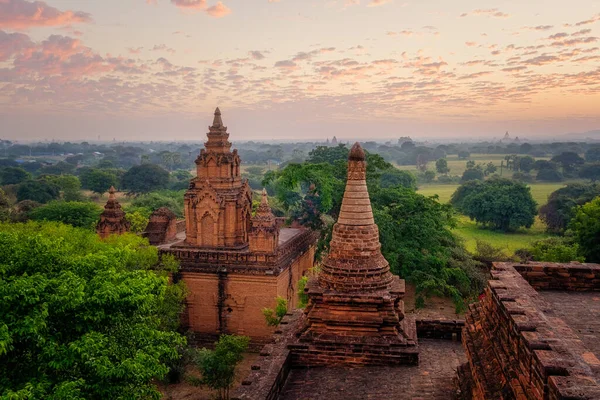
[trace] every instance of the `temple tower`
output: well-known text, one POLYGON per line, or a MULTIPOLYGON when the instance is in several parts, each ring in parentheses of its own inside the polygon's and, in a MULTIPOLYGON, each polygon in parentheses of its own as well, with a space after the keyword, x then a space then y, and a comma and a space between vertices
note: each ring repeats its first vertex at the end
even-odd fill
POLYGON ((231 152, 231 144, 228 140, 229 134, 223 123, 220 110, 216 107, 213 123, 209 128, 208 139, 195 162, 197 167, 197 176, 191 180, 189 188, 185 195, 186 238, 185 244, 189 246, 209 248, 240 249, 248 246, 248 236, 250 225, 252 194, 247 182, 241 179, 240 170, 240 158, 236 149, 231 152))
POLYGON ((346 364, 361 365, 418 364, 418 358, 415 319, 405 318, 403 299, 405 290, 404 282, 390 272, 389 265, 381 253, 378 230, 374 220, 366 184, 366 164, 364 151, 357 142, 349 153, 347 182, 338 221, 334 226, 329 253, 322 265, 321 273, 308 283, 305 290, 310 298, 306 311, 306 323, 294 352, 300 365, 316 366, 346 364))
POLYGON ((277 225, 276 219, 268 203, 268 198, 266 190, 263 188, 261 202, 254 217, 252 217, 251 224, 251 228, 249 238, 250 251, 265 253, 274 253, 277 247, 279 239, 279 229, 277 225))
POLYGON ((109 196, 103 212, 101 213, 99 221, 96 226, 96 232, 101 238, 105 238, 112 234, 121 234, 129 231, 130 227, 130 223, 125 218, 125 214, 115 196, 115 189, 112 185, 109 190, 109 196))

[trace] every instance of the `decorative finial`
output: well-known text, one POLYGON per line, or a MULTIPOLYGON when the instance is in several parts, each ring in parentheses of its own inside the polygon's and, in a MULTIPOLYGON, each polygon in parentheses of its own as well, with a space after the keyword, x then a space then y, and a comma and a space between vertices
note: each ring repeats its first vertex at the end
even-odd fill
POLYGON ((115 195, 116 189, 112 185, 109 189, 109 195, 108 199, 111 200, 115 200, 115 195))
POLYGON ((222 121, 220 109, 217 107, 215 110, 214 114, 213 127, 215 128, 219 128, 223 127, 223 121, 222 121))
POLYGON ((268 207, 268 196, 267 192, 265 188, 263 188, 262 192, 261 205, 267 205, 268 207))
POLYGON ((349 158, 347 159, 354 161, 365 161, 366 155, 365 157, 365 152, 361 146, 357 141, 352 147, 349 153, 349 158))

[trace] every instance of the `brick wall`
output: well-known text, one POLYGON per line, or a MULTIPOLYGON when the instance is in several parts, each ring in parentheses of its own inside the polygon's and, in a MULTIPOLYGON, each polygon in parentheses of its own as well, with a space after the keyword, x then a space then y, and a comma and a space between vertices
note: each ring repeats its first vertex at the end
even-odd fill
POLYGON ((586 351, 581 342, 567 324, 559 318, 547 315, 544 311, 546 306, 538 297, 537 293, 510 263, 495 263, 483 300, 469 307, 462 339, 469 363, 458 370, 459 386, 463 388, 462 399, 600 399, 600 388, 593 375, 592 368, 582 356, 586 351))
POLYGON ((566 263, 555 263, 531 262, 524 264, 517 264, 513 266, 528 282, 533 287, 538 290, 558 290, 581 291, 600 291, 600 264, 584 264, 576 262, 566 263))

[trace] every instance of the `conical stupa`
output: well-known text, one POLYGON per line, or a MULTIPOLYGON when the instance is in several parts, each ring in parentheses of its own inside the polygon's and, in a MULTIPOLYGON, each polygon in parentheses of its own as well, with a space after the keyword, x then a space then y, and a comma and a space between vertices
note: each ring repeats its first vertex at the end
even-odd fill
POLYGON ((299 365, 314 366, 345 364, 358 365, 418 364, 418 356, 415 321, 411 318, 405 318, 403 300, 404 282, 390 272, 388 263, 381 253, 378 228, 374 221, 366 183, 366 163, 364 150, 357 142, 349 153, 347 183, 338 220, 333 229, 330 251, 323 263, 321 273, 307 284, 305 291, 309 297, 309 303, 305 311, 306 321, 298 345, 292 346, 299 365))
POLYGON ((100 216, 100 219, 96 226, 96 232, 102 239, 112 234, 121 234, 129 231, 130 227, 130 223, 125 219, 125 213, 122 209, 115 195, 116 190, 112 185, 109 190, 109 196, 106 205, 104 206, 104 210, 100 216))

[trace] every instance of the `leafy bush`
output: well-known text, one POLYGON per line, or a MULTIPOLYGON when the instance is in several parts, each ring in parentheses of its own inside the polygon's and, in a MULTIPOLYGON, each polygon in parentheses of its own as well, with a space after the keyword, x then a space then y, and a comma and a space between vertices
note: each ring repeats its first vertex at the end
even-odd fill
POLYGON ((149 217, 142 213, 138 210, 131 212, 127 212, 125 216, 126 220, 130 223, 130 231, 133 233, 140 233, 144 231, 147 226, 149 221, 149 217))
POLYGON ((50 201, 58 199, 60 195, 60 188, 55 184, 42 179, 38 180, 34 180, 26 181, 18 185, 17 194, 17 200, 20 202, 25 200, 29 200, 44 204, 50 201))
POLYGON ((151 210, 151 212, 163 207, 167 207, 179 217, 183 217, 184 213, 183 207, 184 207, 183 199, 184 195, 183 191, 178 191, 180 192, 163 190, 164 191, 155 192, 141 195, 133 199, 130 206, 137 208, 143 208, 151 210))
POLYGON ((14 184, 18 184, 25 181, 31 179, 31 174, 21 168, 17 167, 6 167, 1 169, 0 170, 0 184, 5 185, 14 184))
POLYGON ((476 239, 476 246, 473 258, 487 266, 490 270, 493 262, 502 261, 506 261, 509 259, 501 248, 495 247, 491 244, 487 242, 476 239))
POLYGON ((578 255, 579 246, 566 238, 558 237, 552 237, 545 239, 539 240, 532 243, 530 251, 533 260, 538 261, 554 262, 565 263, 573 261, 584 261, 584 258, 578 255))
POLYGON ((168 171, 157 165, 153 164, 143 164, 131 167, 123 176, 121 180, 121 185, 131 193, 138 194, 143 193, 147 193, 167 188, 169 184, 169 180, 170 176, 168 171))
POLYGON ((542 169, 537 172, 536 180, 540 181, 553 182, 560 182, 564 179, 563 175, 560 171, 553 169, 542 169))
POLYGON ((89 229, 93 229, 98 221, 102 210, 98 205, 90 202, 74 202, 54 201, 40 207, 36 208, 29 213, 29 217, 33 220, 40 221, 51 221, 60 222, 77 227, 89 229))
MULTIPOLYGON (((178 357, 177 348, 185 344, 185 339, 175 332, 165 329, 165 303, 172 290, 168 282, 168 270, 159 270, 157 249, 135 235, 115 235, 104 242, 93 232, 56 223, 31 223, 25 224, 0 224, 0 318, 0 398, 74 399, 159 398, 160 394, 152 382, 168 374, 167 364, 178 357)), ((182 298, 178 298, 174 313, 181 309, 182 298)))
POLYGON ((575 216, 570 223, 569 227, 573 234, 574 242, 579 245, 580 252, 585 258, 586 262, 600 263, 600 196, 578 208, 575 216))
POLYGON ((275 310, 266 307, 261 310, 268 326, 278 326, 281 321, 287 313, 288 309, 287 304, 287 300, 281 297, 277 297, 276 302, 276 306, 275 310))
POLYGON ((205 348, 198 351, 197 358, 197 365, 202 375, 201 380, 192 380, 192 383, 199 385, 206 385, 210 388, 217 391, 218 399, 229 399, 229 391, 234 382, 236 365, 243 359, 243 354, 246 350, 249 344, 250 339, 244 336, 222 335, 216 344, 214 350, 209 350, 205 348))
POLYGON ((469 168, 464 171, 462 176, 461 178, 461 182, 465 182, 475 180, 483 180, 484 178, 484 174, 482 170, 477 168, 469 168))

